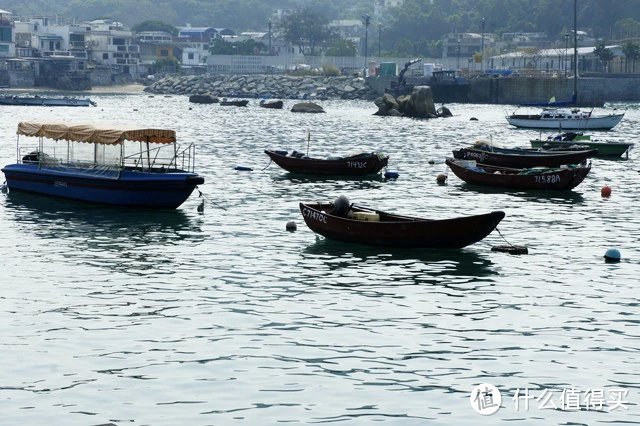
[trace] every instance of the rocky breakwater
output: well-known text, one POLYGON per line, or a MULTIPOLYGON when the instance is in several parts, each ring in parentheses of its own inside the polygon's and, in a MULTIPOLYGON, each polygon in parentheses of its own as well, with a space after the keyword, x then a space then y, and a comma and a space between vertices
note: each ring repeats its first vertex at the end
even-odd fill
POLYGON ((374 102, 379 110, 373 115, 386 116, 404 116, 416 118, 425 118, 446 117, 451 116, 451 112, 447 108, 443 107, 437 110, 434 104, 432 91, 429 86, 415 86, 410 95, 402 95, 396 98, 388 93, 376 99, 374 102))
POLYGON ((206 95, 222 97, 267 98, 300 99, 358 99, 373 100, 378 96, 373 89, 367 86, 365 80, 359 77, 339 76, 332 77, 314 76, 301 77, 282 75, 200 75, 196 76, 172 76, 166 77, 145 88, 146 92, 160 94, 206 95))

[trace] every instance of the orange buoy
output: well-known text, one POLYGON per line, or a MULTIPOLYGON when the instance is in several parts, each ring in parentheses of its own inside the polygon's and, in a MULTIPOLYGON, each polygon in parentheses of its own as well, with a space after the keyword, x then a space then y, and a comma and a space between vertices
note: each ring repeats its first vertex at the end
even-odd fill
POLYGON ((605 184, 602 188, 601 191, 601 196, 605 198, 606 198, 610 197, 611 193, 612 192, 610 187, 609 186, 605 184))

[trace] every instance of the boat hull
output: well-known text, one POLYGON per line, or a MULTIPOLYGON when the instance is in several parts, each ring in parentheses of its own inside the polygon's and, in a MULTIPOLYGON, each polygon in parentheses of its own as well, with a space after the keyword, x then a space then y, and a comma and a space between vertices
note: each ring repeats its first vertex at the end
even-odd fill
POLYGON ((506 150, 494 151, 472 148, 463 148, 461 149, 452 151, 455 159, 475 160, 479 163, 504 167, 517 168, 544 167, 557 167, 567 164, 578 164, 595 155, 597 151, 593 150, 587 150, 568 152, 540 152, 510 149, 506 150))
POLYGON ((89 99, 61 98, 28 97, 6 96, 0 96, 0 105, 32 106, 69 106, 78 107, 95 106, 95 103, 89 99))
POLYGON ((175 209, 184 202, 198 185, 204 182, 203 178, 194 173, 180 172, 155 173, 124 170, 115 175, 62 167, 50 168, 39 168, 37 164, 11 164, 3 168, 9 190, 29 192, 95 203, 126 207, 161 209, 175 209))
POLYGON ((558 141, 560 142, 545 140, 530 140, 531 148, 556 149, 570 149, 573 147, 586 147, 589 149, 597 150, 593 157, 605 158, 606 157, 620 157, 626 154, 628 155, 628 151, 635 145, 633 143, 597 142, 591 142, 587 140, 567 141, 558 141))
MULTIPOLYGON (((313 231, 327 238, 343 242, 389 247, 455 249, 465 247, 481 240, 491 233, 505 216, 503 211, 495 211, 487 214, 440 220, 433 220, 392 215, 380 211, 381 221, 377 222, 369 222, 336 216, 329 213, 333 207, 329 204, 308 204, 300 203, 300 210, 307 226, 313 231), (384 216, 392 216, 387 220, 384 216)), ((365 211, 376 212, 369 208, 365 211)))
POLYGON ((287 155, 283 155, 273 151, 266 150, 265 152, 277 165, 291 173, 322 175, 353 176, 362 176, 379 173, 388 163, 388 157, 375 154, 360 155, 331 160, 327 159, 299 158, 287 155))
POLYGON ((609 130, 616 126, 623 118, 625 114, 613 114, 608 116, 579 119, 543 119, 538 115, 514 115, 506 117, 508 124, 521 128, 551 129, 574 130, 609 130))
POLYGON ((447 159, 446 163, 457 177, 466 182, 472 184, 504 188, 518 190, 569 190, 574 188, 582 182, 590 171, 590 166, 573 168, 559 169, 550 169, 536 173, 526 174, 516 174, 511 172, 524 170, 502 168, 481 164, 477 164, 478 168, 484 171, 471 169, 462 165, 460 160, 447 159))

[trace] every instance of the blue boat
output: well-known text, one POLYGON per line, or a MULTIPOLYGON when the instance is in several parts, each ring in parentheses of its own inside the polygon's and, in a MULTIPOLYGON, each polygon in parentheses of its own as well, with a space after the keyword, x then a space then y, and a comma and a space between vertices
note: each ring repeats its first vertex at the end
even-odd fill
POLYGON ((191 144, 184 148, 177 146, 175 130, 140 128, 127 129, 99 128, 88 125, 45 124, 30 122, 22 122, 18 124, 17 162, 2 168, 9 191, 23 191, 116 206, 157 209, 174 209, 181 205, 204 179, 194 172, 195 146, 191 144), (35 137, 37 142, 21 144, 20 136, 35 137))

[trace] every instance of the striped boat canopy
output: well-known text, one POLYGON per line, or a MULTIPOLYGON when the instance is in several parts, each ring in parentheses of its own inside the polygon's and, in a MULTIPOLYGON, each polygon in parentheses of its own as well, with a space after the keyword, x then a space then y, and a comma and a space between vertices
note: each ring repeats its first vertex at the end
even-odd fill
POLYGON ((64 140, 89 143, 110 145, 119 144, 126 140, 167 144, 176 142, 176 135, 174 130, 141 128, 122 128, 118 129, 108 128, 97 128, 91 125, 71 125, 61 124, 26 122, 20 122, 18 126, 17 134, 20 135, 48 138, 54 140, 64 140))

